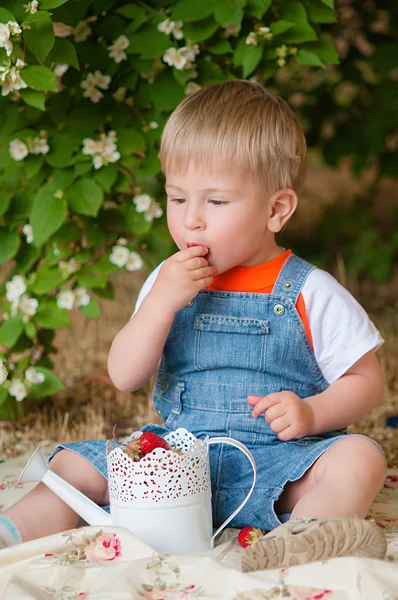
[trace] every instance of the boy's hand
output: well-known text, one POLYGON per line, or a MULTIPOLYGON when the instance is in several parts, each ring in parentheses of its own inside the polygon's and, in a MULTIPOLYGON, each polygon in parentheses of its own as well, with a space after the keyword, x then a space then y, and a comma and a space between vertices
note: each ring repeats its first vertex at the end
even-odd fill
POLYGON ((294 393, 289 391, 273 393, 263 397, 259 396, 248 396, 247 400, 250 405, 254 407, 251 414, 257 419, 265 410, 265 419, 270 425, 271 430, 277 434, 280 440, 285 441, 310 435, 313 423, 313 411, 311 406, 304 400, 299 397, 294 393))
POLYGON ((201 290, 208 286, 212 281, 217 268, 210 266, 204 256, 208 253, 209 249, 204 246, 194 246, 178 252, 170 257, 163 263, 152 289, 152 294, 157 294, 162 307, 174 313, 185 307, 197 294, 201 290))

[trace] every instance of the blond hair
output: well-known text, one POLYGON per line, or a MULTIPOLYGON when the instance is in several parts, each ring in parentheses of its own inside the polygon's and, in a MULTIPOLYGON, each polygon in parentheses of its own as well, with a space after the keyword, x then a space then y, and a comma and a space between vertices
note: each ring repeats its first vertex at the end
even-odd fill
POLYGON ((230 80, 223 83, 206 86, 187 97, 180 103, 171 115, 164 129, 161 140, 160 159, 163 172, 167 175, 171 170, 181 172, 191 162, 201 170, 210 169, 215 161, 230 168, 235 165, 248 169, 255 179, 271 193, 284 188, 291 188, 297 191, 305 174, 306 152, 306 144, 304 135, 293 113, 285 101, 259 84, 243 80, 230 80))

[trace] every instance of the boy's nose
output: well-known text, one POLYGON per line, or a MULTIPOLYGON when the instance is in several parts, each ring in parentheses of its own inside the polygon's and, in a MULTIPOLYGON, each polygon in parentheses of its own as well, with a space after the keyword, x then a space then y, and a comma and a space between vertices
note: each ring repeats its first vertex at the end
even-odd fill
POLYGON ((184 217, 184 224, 187 229, 202 229, 205 227, 205 223, 203 217, 201 216, 199 211, 191 208, 186 210, 184 217))

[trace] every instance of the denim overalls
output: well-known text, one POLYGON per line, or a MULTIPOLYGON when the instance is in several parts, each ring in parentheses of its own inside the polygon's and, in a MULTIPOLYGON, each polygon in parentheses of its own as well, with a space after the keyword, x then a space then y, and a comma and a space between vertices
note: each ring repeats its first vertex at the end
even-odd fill
MULTIPOLYGON (((190 304, 177 313, 166 342, 153 393, 154 405, 166 426, 150 424, 142 428, 163 435, 182 426, 199 438, 210 436, 230 436, 244 443, 253 454, 258 470, 257 482, 252 497, 230 524, 233 528, 253 525, 269 531, 281 523, 274 510, 274 503, 280 496, 286 483, 301 478, 314 462, 335 443, 348 435, 342 430, 282 443, 262 416, 255 419, 251 413, 252 407, 245 401, 248 395, 264 396, 273 392, 289 390, 304 398, 324 391, 329 386, 317 363, 295 305, 307 276, 314 267, 294 255, 290 255, 283 266, 271 294, 202 290, 190 304)), ((246 457, 234 447, 224 446, 211 446, 210 454, 214 526, 220 525, 244 499, 251 486, 252 470, 246 457)), ((62 445, 54 449, 69 448, 86 457, 106 477, 105 441, 87 441, 62 445)))

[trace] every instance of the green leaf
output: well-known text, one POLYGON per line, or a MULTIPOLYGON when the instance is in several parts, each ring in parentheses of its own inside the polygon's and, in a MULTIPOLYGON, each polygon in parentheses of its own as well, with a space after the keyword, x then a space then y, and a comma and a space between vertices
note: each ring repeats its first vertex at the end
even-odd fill
POLYGON ((52 238, 54 242, 59 243, 68 244, 71 242, 77 241, 81 239, 81 233, 76 221, 73 220, 63 224, 61 228, 56 232, 52 238))
POLYGON ((36 175, 37 175, 41 168, 44 162, 43 156, 39 155, 31 155, 24 161, 24 165, 27 178, 30 179, 36 175))
POLYGON ((233 48, 228 40, 222 40, 217 43, 216 44, 209 47, 208 46, 208 51, 213 54, 217 55, 221 55, 233 52, 233 48))
POLYGON ((316 32, 309 23, 305 7, 300 2, 289 0, 284 0, 282 4, 280 14, 281 20, 284 20, 295 23, 295 26, 285 32, 282 36, 282 40, 287 43, 298 44, 305 42, 316 40, 318 37, 316 32))
POLYGON ((34 282, 30 287, 33 292, 40 295, 48 293, 64 281, 65 277, 63 273, 59 268, 51 268, 43 267, 37 271, 37 278, 34 282))
POLYGON ((102 273, 97 275, 90 271, 83 270, 77 274, 77 281, 79 285, 88 288, 96 287, 98 288, 102 288, 106 286, 108 280, 107 275, 102 273))
POLYGON ((334 4, 335 0, 321 0, 321 2, 330 8, 334 8, 334 4))
POLYGON ((23 244, 15 257, 16 265, 15 274, 25 273, 30 270, 35 263, 40 257, 40 253, 39 249, 35 247, 31 244, 23 244))
POLYGON ((250 16, 254 17, 259 20, 261 20, 272 4, 272 0, 248 0, 246 7, 246 13, 250 16))
POLYGON ((44 19, 51 19, 51 13, 48 12, 43 10, 40 10, 35 13, 31 14, 30 14, 23 20, 23 24, 24 23, 30 24, 35 23, 44 19))
POLYGON ((91 246, 100 246, 106 242, 107 238, 106 232, 99 226, 99 223, 90 221, 85 223, 84 232, 85 237, 88 242, 91 246))
POLYGON ((161 57, 172 44, 169 38, 164 33, 151 29, 152 30, 137 33, 127 36, 129 40, 130 44, 126 51, 127 54, 140 54, 143 59, 156 59, 161 57))
POLYGON ((146 222, 144 213, 138 213, 135 208, 135 206, 132 206, 127 209, 125 217, 126 225, 129 231, 137 235, 149 232, 152 226, 152 222, 146 222))
POLYGON ((55 197, 55 192, 58 190, 54 184, 46 184, 39 189, 34 199, 32 211, 30 218, 30 222, 33 228, 33 244, 37 247, 41 246, 51 235, 61 227, 65 220, 67 212, 67 205, 64 198, 60 199, 55 197))
POLYGON ((95 299, 91 298, 90 302, 88 305, 79 307, 81 311, 86 317, 93 318, 99 318, 101 315, 101 310, 100 305, 95 299))
MULTIPOLYGON (((30 29, 24 30, 23 35, 24 42, 29 50, 35 55, 43 61, 45 60, 54 44, 55 38, 53 24, 50 17, 47 16, 30 23, 30 29)), ((33 18, 36 15, 32 15, 33 18)))
POLYGON ((0 193, 0 217, 2 217, 7 211, 10 205, 12 197, 12 194, 8 192, 2 191, 0 193))
POLYGON ((94 178, 97 183, 102 186, 105 190, 109 192, 116 180, 118 175, 118 167, 115 163, 111 165, 105 166, 98 170, 95 175, 94 178))
POLYGON ((31 321, 26 322, 28 323, 24 323, 24 329, 25 333, 29 339, 34 339, 36 336, 37 331, 35 326, 33 322, 31 321))
POLYGON ((194 22, 186 23, 183 28, 185 38, 195 42, 200 42, 206 40, 212 36, 216 32, 219 27, 219 24, 215 22, 213 18, 210 17, 204 20, 194 22))
POLYGON ((297 61, 305 65, 317 67, 325 67, 325 65, 317 55, 310 51, 302 49, 299 49, 295 57, 297 61))
POLYGON ((24 82, 30 87, 36 90, 47 90, 57 92, 56 78, 53 72, 49 69, 45 67, 41 66, 29 66, 21 70, 21 76, 24 82))
POLYGON ((324 5, 322 6, 319 2, 319 0, 305 0, 305 4, 307 8, 310 20, 315 23, 332 23, 336 21, 336 15, 333 9, 329 8, 324 5))
POLYGON ((132 4, 127 4, 116 10, 116 12, 129 19, 134 19, 144 10, 138 6, 134 3, 130 3, 132 4))
POLYGON ((82 178, 75 182, 66 193, 67 199, 69 205, 75 213, 90 216, 97 216, 98 213, 103 203, 104 198, 103 191, 94 181, 88 178, 82 178))
MULTIPOLYGON (((182 20, 184 23, 192 21, 198 21, 207 17, 213 14, 215 6, 214 0, 203 0, 200 2, 192 2, 192 0, 183 0, 180 2, 176 3, 172 9, 171 16, 172 20, 182 20)), ((185 34, 185 26, 183 30, 185 34)))
POLYGON ((184 89, 175 80, 171 71, 167 69, 158 76, 150 87, 150 97, 157 112, 170 111, 174 109, 180 101, 184 98, 185 94, 184 89))
POLYGON ((36 372, 41 373, 45 376, 45 380, 41 383, 32 384, 29 394, 29 397, 33 399, 39 399, 47 397, 65 389, 64 385, 62 383, 56 375, 50 370, 46 368, 39 365, 35 365, 36 372))
POLYGON ((71 66, 79 70, 79 62, 75 47, 70 41, 64 38, 56 37, 54 45, 48 57, 48 61, 61 64, 66 64, 71 66))
POLYGON ((262 57, 263 53, 263 45, 259 43, 257 46, 251 45, 246 44, 245 40, 243 37, 239 42, 234 55, 233 61, 235 66, 243 66, 243 77, 247 77, 251 72, 253 72, 258 65, 262 57))
POLYGON ((243 17, 243 10, 246 4, 246 0, 218 0, 215 4, 214 19, 220 24, 231 24, 240 27, 243 17))
POLYGON ((43 9, 49 9, 56 8, 68 2, 68 0, 40 0, 40 8, 43 9))
POLYGON ((12 348, 15 344, 19 338, 23 331, 23 322, 21 317, 9 317, 0 327, 0 345, 6 346, 8 348, 12 348))
POLYGON ((275 22, 270 25, 270 29, 273 35, 276 36, 281 34, 295 26, 295 23, 290 21, 280 20, 275 22))
POLYGON ((117 148, 121 155, 131 154, 133 152, 140 152, 145 151, 146 147, 145 139, 143 135, 135 129, 131 128, 127 128, 123 129, 116 129, 118 138, 117 143, 117 148))
POLYGON ((328 39, 324 38, 320 38, 317 42, 303 44, 301 48, 303 50, 307 50, 314 54, 325 64, 339 64, 339 59, 338 54, 335 47, 332 42, 328 39))
POLYGON ((16 19, 12 13, 5 9, 0 7, 0 23, 5 24, 9 21, 11 21, 15 22, 17 20, 16 19))
POLYGON ((43 111, 45 110, 45 101, 46 97, 44 91, 39 91, 28 88, 20 90, 21 96, 25 102, 25 103, 35 107, 43 111))
POLYGON ((70 328, 70 320, 69 315, 67 310, 60 308, 54 303, 40 303, 36 314, 34 317, 35 322, 40 326, 45 329, 70 328))
POLYGON ((18 250, 20 243, 20 239, 18 233, 15 231, 11 231, 6 227, 0 227, 0 264, 4 263, 10 259, 14 257, 18 250))

